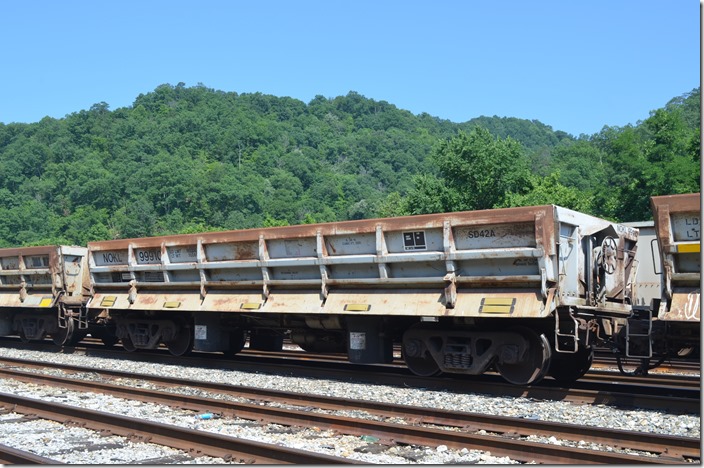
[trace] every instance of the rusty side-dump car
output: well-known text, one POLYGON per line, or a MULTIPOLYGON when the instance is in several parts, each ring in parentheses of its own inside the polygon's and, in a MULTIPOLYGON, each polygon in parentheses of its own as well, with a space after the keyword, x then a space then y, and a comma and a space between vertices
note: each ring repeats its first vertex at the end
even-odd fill
POLYGON ((701 268, 701 193, 652 197, 651 201, 661 261, 660 269, 662 277, 660 302, 654 309, 657 320, 667 325, 664 332, 669 346, 680 355, 691 352, 699 346, 700 340, 701 268))
POLYGON ((701 201, 700 193, 650 197, 654 221, 624 223, 639 230, 638 249, 636 253, 637 273, 633 288, 632 315, 625 320, 617 320, 609 331, 619 367, 622 372, 644 374, 669 358, 698 355, 700 339, 700 317, 701 227, 700 223, 701 201))
POLYGON ((566 382, 581 377, 591 366, 592 346, 606 322, 628 317, 631 313, 638 230, 557 206, 542 206, 488 210, 148 238, 88 243, 90 282, 89 316, 107 318, 126 349, 154 348, 164 343, 176 356, 193 349, 237 353, 247 341, 253 349, 280 349, 284 333, 305 350, 346 353, 352 362, 391 362, 394 343, 402 346, 403 359, 412 371, 423 376, 438 373, 480 374, 493 367, 508 381, 523 385, 537 381, 547 374, 566 382))
POLYGON ((0 336, 18 335, 24 340, 39 340, 49 335, 56 344, 62 345, 68 340, 80 339, 80 330, 87 330, 87 321, 85 315, 85 304, 88 298, 89 288, 87 261, 87 251, 86 247, 64 246, 39 246, 37 247, 11 248, 0 249, 0 336))

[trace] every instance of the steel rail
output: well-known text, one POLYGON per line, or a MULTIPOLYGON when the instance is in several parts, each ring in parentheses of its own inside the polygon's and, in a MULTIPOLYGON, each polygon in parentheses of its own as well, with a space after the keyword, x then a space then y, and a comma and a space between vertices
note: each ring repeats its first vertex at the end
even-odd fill
MULTIPOLYGON (((660 373, 652 372, 646 375, 624 375, 617 371, 611 372, 598 365, 593 365, 591 369, 581 378, 579 382, 600 383, 604 382, 608 383, 617 382, 633 385, 646 385, 671 386, 699 388, 701 379, 700 375, 680 375, 666 372, 660 373)), ((245 349, 239 354, 243 356, 262 356, 266 358, 297 359, 305 361, 313 360, 318 361, 348 363, 347 356, 343 354, 322 354, 303 351, 257 351, 245 349)), ((395 359, 391 366, 398 365, 401 369, 406 367, 401 359, 395 359)), ((549 383, 552 378, 548 377, 544 380, 549 383)), ((494 372, 488 371, 485 375, 492 375, 494 372)))
POLYGON ((701 385, 701 380, 700 376, 688 375, 666 374, 665 373, 659 374, 652 373, 645 376, 625 376, 619 373, 601 370, 591 369, 583 378, 584 381, 595 382, 621 382, 625 384, 634 385, 634 384, 647 386, 653 385, 699 389, 701 385))
POLYGON ((83 391, 88 389, 116 396, 200 411, 214 412, 222 415, 286 425, 304 425, 336 430, 348 434, 373 436, 383 440, 418 445, 446 445, 454 448, 481 447, 499 456, 506 456, 526 462, 535 461, 546 463, 649 463, 653 458, 587 450, 516 440, 514 436, 536 434, 581 440, 661 454, 658 463, 682 463, 683 457, 700 458, 700 448, 698 439, 592 428, 588 431, 580 426, 438 410, 290 393, 277 391, 268 391, 263 395, 260 389, 245 389, 243 394, 237 387, 129 374, 119 375, 113 372, 89 371, 93 374, 163 383, 180 387, 189 386, 211 391, 224 392, 241 397, 272 400, 309 406, 313 404, 334 409, 354 409, 366 410, 389 417, 399 417, 429 424, 439 424, 477 430, 481 428, 492 432, 501 433, 508 437, 470 434, 411 425, 403 425, 296 410, 198 397, 132 387, 0 369, 0 374, 10 378, 83 391))
MULTIPOLYGON (((673 359, 671 360, 666 360, 653 370, 660 371, 657 373, 662 373, 666 374, 679 371, 699 371, 701 368, 701 363, 697 360, 691 360, 673 359)), ((608 367, 615 368, 617 365, 616 360, 616 356, 613 354, 609 356, 595 356, 592 364, 593 368, 608 367)), ((636 368, 641 362, 635 358, 623 358, 626 364, 636 368)))
POLYGON ((146 421, 78 407, 23 397, 6 393, 0 393, 0 405, 11 407, 14 412, 35 415, 40 418, 52 420, 65 424, 79 424, 87 428, 103 432, 108 432, 141 441, 177 448, 187 452, 246 463, 268 464, 279 463, 314 464, 338 464, 360 463, 353 460, 289 448, 272 444, 268 444, 165 424, 146 421))
MULTIPOLYGON (((365 365, 346 362, 334 363, 304 357, 300 359, 270 358, 263 352, 254 357, 239 355, 226 360, 222 355, 204 354, 177 357, 164 352, 142 352, 127 353, 116 349, 65 347, 63 352, 104 358, 140 360, 165 364, 197 366, 206 368, 229 369, 241 371, 294 373, 299 377, 323 378, 379 384, 398 385, 442 391, 448 390, 465 393, 471 392, 492 395, 567 401, 586 404, 600 404, 621 407, 664 410, 689 414, 701 414, 700 388, 683 388, 667 385, 648 384, 646 390, 641 386, 622 381, 616 376, 613 381, 601 382, 577 381, 572 388, 563 387, 550 379, 545 379, 539 384, 528 386, 512 385, 493 375, 438 377, 425 378, 413 375, 404 367, 389 365, 365 365)), ((42 350, 46 347, 33 348, 29 345, 29 349, 42 350)))
MULTIPOLYGON (((602 357, 596 357, 589 372, 579 380, 583 382, 596 381, 618 381, 631 384, 642 384, 646 385, 656 383, 660 385, 698 386, 702 376, 691 374, 700 371, 700 362, 678 361, 667 362, 658 367, 662 372, 651 372, 646 375, 625 375, 616 371, 610 372, 609 368, 617 369, 615 358, 602 357), (680 375, 673 373, 679 370, 686 371, 689 374, 680 375)), ((235 359, 261 357, 270 359, 274 358, 316 362, 350 364, 346 354, 332 353, 319 353, 311 352, 300 349, 286 349, 279 351, 262 351, 245 348, 239 353, 235 359)), ((91 349, 111 351, 103 345, 100 339, 87 336, 79 345, 63 347, 68 350, 80 350, 84 347, 87 351, 91 349)), ((43 342, 22 343, 23 349, 34 349, 39 350, 49 347, 54 351, 61 349, 49 341, 43 342)), ((394 368, 405 369, 405 364, 401 358, 397 356, 391 364, 385 364, 383 368, 394 368)), ((12 343, 18 343, 14 337, 0 337, 0 341, 3 345, 12 347, 12 343)), ((221 358, 223 356, 206 353, 211 358, 221 358)), ((399 355, 400 349, 395 348, 395 354, 399 355)), ((549 376, 545 381, 550 381, 549 376)), ((200 354, 194 351, 194 355, 200 354)), ((487 375, 493 374, 489 371, 487 375)))
MULTIPOLYGON (((184 379, 74 366, 0 358, 0 364, 7 362, 41 368, 57 368, 79 373, 88 373, 114 379, 133 379, 150 382, 172 387, 191 387, 215 393, 222 393, 237 397, 259 401, 265 400, 294 405, 306 406, 314 404, 325 410, 358 409, 386 417, 406 419, 414 423, 424 423, 485 430, 489 432, 506 434, 555 436, 574 441, 584 440, 589 442, 612 445, 617 441, 624 448, 667 454, 671 456, 700 457, 700 441, 694 438, 590 427, 586 434, 584 426, 488 415, 411 406, 300 393, 197 381, 184 379)), ((32 379, 36 374, 0 368, 0 375, 21 379, 32 379)), ((72 379, 57 378, 64 386, 73 385, 72 379)))
MULTIPOLYGON (((701 414, 701 395, 699 389, 655 385, 649 384, 645 392, 641 386, 616 381, 607 383, 576 382, 572 388, 564 387, 549 379, 533 386, 517 386, 506 382, 499 377, 488 375, 481 376, 421 377, 413 375, 406 368, 386 365, 363 365, 346 362, 340 364, 339 368, 331 367, 331 363, 312 360, 291 360, 261 357, 236 356, 232 359, 213 359, 213 356, 175 357, 165 353, 145 353, 139 355, 139 359, 154 362, 230 369, 242 371, 295 373, 297 377, 305 377, 348 380, 378 384, 400 385, 444 391, 449 390, 465 393, 471 392, 492 395, 569 401, 579 403, 650 409, 664 409, 691 414, 701 414)), ((85 351, 87 355, 105 356, 106 350, 85 351)), ((125 359, 125 353, 114 351, 106 355, 125 359)))
POLYGON ((25 451, 2 444, 0 444, 0 463, 5 464, 20 464, 24 465, 31 464, 60 465, 65 463, 29 452, 25 451))

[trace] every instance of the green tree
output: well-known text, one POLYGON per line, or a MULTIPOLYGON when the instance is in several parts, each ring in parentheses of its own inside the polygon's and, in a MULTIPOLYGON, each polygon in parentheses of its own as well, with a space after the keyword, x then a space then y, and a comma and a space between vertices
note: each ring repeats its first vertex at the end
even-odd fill
POLYGON ((93 240, 317 222, 528 204, 556 203, 618 220, 639 220, 649 217, 650 195, 699 191, 700 156, 700 89, 673 99, 637 125, 606 127, 596 135, 576 138, 536 121, 502 117, 481 117, 459 124, 423 113, 416 116, 387 102, 369 99, 356 92, 332 98, 317 96, 307 104, 299 100, 256 93, 240 94, 180 83, 159 85, 154 91, 138 96, 132 105, 111 111, 104 101, 60 119, 45 118, 33 124, 0 124, 0 246, 59 242, 81 244, 93 240))
POLYGON ((530 176, 531 188, 528 192, 521 194, 514 193, 508 194, 503 203, 497 207, 534 206, 552 204, 586 213, 592 212, 592 196, 576 187, 568 187, 559 183, 560 177, 559 173, 553 173, 546 177, 530 176))
MULTIPOLYGON (((432 154, 432 159, 436 165, 441 176, 441 180, 435 180, 431 177, 416 178, 416 193, 410 196, 419 204, 424 196, 430 199, 424 204, 431 209, 442 208, 443 211, 454 211, 486 209, 501 205, 509 193, 522 193, 530 187, 529 170, 529 162, 521 145, 511 138, 501 139, 494 137, 485 129, 475 127, 468 133, 461 132, 454 138, 441 142, 432 154)), ((410 211, 414 212, 413 208, 409 206, 410 211)))
POLYGON ((658 109, 638 127, 629 127, 616 131, 612 128, 603 133, 597 143, 605 149, 607 162, 611 169, 611 175, 602 196, 605 200, 596 202, 596 206, 606 207, 606 211, 599 214, 622 221, 637 221, 651 219, 650 196, 694 192, 700 190, 700 168, 699 151, 692 151, 692 141, 695 141, 694 130, 688 129, 684 122, 682 113, 677 107, 669 110, 658 109))
POLYGON ((402 205, 401 212, 407 213, 413 215, 445 212, 462 210, 457 191, 449 187, 445 180, 430 174, 420 174, 413 178, 414 186, 413 190, 406 196, 402 205))

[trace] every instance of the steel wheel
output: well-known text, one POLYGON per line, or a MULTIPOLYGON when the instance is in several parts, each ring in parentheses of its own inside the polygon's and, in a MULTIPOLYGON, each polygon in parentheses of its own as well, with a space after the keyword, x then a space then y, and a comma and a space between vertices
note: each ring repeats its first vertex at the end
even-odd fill
POLYGON ((551 359, 551 347, 545 335, 526 328, 521 328, 513 331, 519 334, 528 341, 528 347, 516 363, 505 363, 497 362, 496 367, 501 376, 510 383, 517 385, 527 385, 539 382, 546 374, 549 368, 551 359))
POLYGON ((193 347, 193 337, 190 328, 180 327, 180 331, 175 339, 165 343, 170 353, 175 356, 181 356, 190 353, 193 347))
POLYGON ((240 329, 232 331, 229 335, 229 348, 222 353, 228 357, 232 357, 241 352, 244 347, 246 343, 247 337, 246 330, 240 329))
POLYGON ((75 346, 83 340, 88 334, 88 329, 79 329, 75 323, 74 323, 73 327, 73 331, 71 335, 67 339, 64 343, 64 345, 69 346, 75 346))
POLYGON ((125 336, 127 337, 121 339, 121 342, 124 349, 129 352, 133 352, 137 349, 133 342, 129 336, 125 336))
POLYGON ((94 328, 91 332, 91 336, 101 340, 103 344, 107 347, 111 347, 115 345, 119 340, 115 333, 115 327, 101 326, 94 328))
POLYGON ((115 345, 119 340, 116 336, 109 334, 104 334, 100 336, 100 338, 103 344, 107 347, 111 347, 115 345))
POLYGON ((64 328, 58 328, 57 332, 51 334, 51 338, 53 342, 56 346, 62 346, 65 344, 70 344, 70 341, 74 334, 74 324, 72 319, 68 319, 66 322, 67 326, 64 328))
POLYGON ((22 343, 29 343, 30 341, 27 337, 25 333, 23 328, 20 328, 18 332, 18 335, 22 343))
POLYGON ((437 363, 423 342, 417 339, 411 339, 409 340, 404 340, 402 352, 403 357, 408 369, 416 375, 424 377, 434 376, 440 373, 441 371, 437 363))

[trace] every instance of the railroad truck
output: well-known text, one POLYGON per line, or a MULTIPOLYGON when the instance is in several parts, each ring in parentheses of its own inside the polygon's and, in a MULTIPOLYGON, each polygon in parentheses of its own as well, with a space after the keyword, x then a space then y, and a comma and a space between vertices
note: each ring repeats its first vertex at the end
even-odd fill
POLYGON ((88 299, 89 285, 87 258, 87 249, 82 247, 59 245, 0 249, 0 336, 17 335, 24 341, 41 340, 48 336, 58 345, 62 345, 73 340, 79 341, 88 329, 85 305, 88 299))
POLYGON ((194 350, 235 354, 248 342, 251 349, 280 350, 285 336, 309 352, 345 352, 352 363, 391 363, 395 344, 407 366, 415 374, 427 376, 443 373, 478 375, 493 369, 508 381, 518 385, 532 384, 549 375, 561 381, 573 381, 585 374, 591 365, 593 345, 603 332, 602 322, 629 318, 633 299, 638 229, 552 205, 413 216, 97 242, 89 242, 90 299, 87 304, 87 316, 107 318, 125 349, 152 349, 164 344, 174 356, 194 350))

